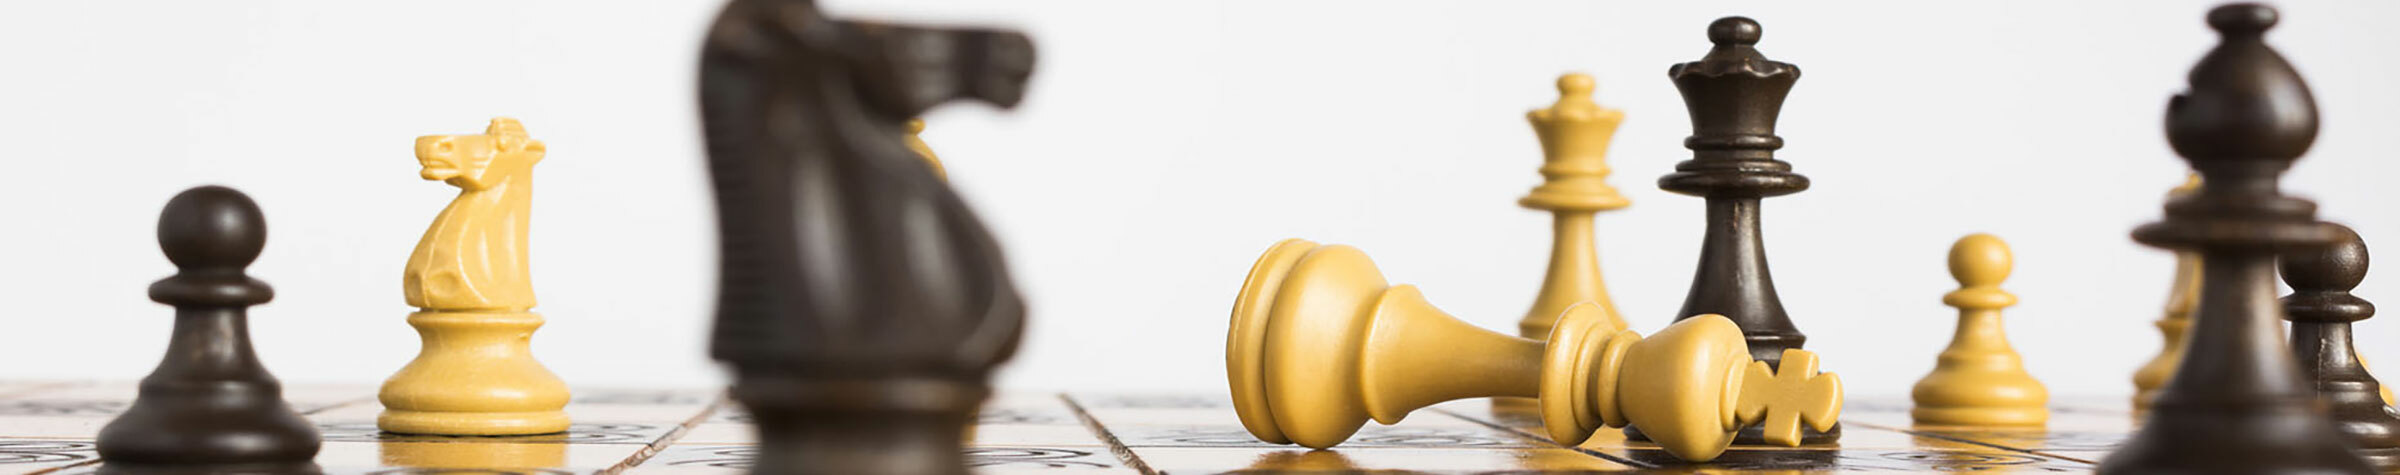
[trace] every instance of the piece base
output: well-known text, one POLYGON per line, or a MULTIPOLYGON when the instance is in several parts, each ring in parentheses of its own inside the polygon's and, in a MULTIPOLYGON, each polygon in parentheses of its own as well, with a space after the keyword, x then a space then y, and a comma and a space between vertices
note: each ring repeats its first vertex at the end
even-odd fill
POLYGON ((2400 472, 2400 448, 2378 448, 2374 449, 2356 449, 2357 453, 2379 472, 2384 473, 2391 473, 2400 472))
POLYGON ((2049 410, 2045 407, 1935 407, 1917 406, 1910 411, 1913 423, 1921 425, 2039 427, 2046 425, 2049 410))
POLYGON ((2357 452, 2353 451, 2307 396, 2255 396, 2248 400, 2213 399, 2176 401, 2173 392, 2165 396, 2138 432, 2115 451, 2100 460, 2096 474, 2197 473, 2288 474, 2374 473, 2357 452))
MULTIPOLYGON (((1802 446, 1811 445, 1832 444, 1838 442, 1841 434, 1841 424, 1837 421, 1829 430, 1820 432, 1804 424, 1800 427, 1802 446)), ((1744 428, 1737 432, 1733 442, 1734 446, 1762 446, 1779 447, 1781 446, 1766 442, 1763 436, 1763 427, 1753 425, 1744 428)), ((1626 439, 1633 441, 1651 441, 1635 427, 1627 426, 1623 430, 1626 439)))
POLYGON ((386 410, 378 417, 377 426, 384 431, 404 434, 482 436, 550 434, 566 431, 571 421, 564 411, 512 412, 438 412, 386 410))

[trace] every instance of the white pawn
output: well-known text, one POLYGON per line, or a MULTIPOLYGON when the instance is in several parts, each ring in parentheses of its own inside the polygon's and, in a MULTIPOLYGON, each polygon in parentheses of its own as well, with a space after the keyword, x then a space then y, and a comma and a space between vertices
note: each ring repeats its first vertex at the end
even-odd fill
POLYGON ((1955 337, 1939 357, 1936 369, 1917 383, 1911 393, 1916 407, 1910 413, 1917 424, 1958 425, 2042 425, 2047 421, 2047 390, 2024 370, 2020 356, 2008 344, 2002 324, 2001 309, 2016 304, 2017 297, 1997 287, 2012 271, 2012 255, 2003 240, 1988 234, 1972 234, 1957 241, 1949 253, 1949 268, 1961 288, 1944 296, 1944 303, 1960 309, 1955 337))

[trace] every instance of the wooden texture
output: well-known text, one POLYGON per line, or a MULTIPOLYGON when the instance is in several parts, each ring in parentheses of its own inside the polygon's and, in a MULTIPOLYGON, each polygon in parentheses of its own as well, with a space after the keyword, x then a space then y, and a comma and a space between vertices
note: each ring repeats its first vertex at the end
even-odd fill
MULTIPOLYGON (((976 473, 991 475, 1105 475, 1244 473, 1614 473, 1809 474, 1978 472, 1983 473, 2079 473, 2127 435, 2133 421, 2122 398, 2065 397, 2048 428, 1986 428, 1910 426, 1906 400, 1854 398, 1841 415, 1850 431, 1838 447, 1738 447, 1705 464, 1679 460, 1653 443, 1634 442, 1605 431, 1574 447, 1549 442, 1536 410, 1493 406, 1481 398, 1429 406, 1394 426, 1371 426, 1340 448, 1317 450, 1263 442, 1247 436, 1223 392, 1183 394, 1005 393, 992 398, 976 422, 978 436, 962 453, 976 473)), ((314 460, 328 474, 442 473, 706 475, 749 473, 760 446, 751 432, 753 415, 720 400, 716 389, 635 389, 578 387, 567 409, 578 423, 562 434, 481 437, 398 435, 375 431, 374 386, 290 385, 284 393, 295 409, 324 432, 326 443, 314 460)), ((134 398, 132 384, 0 382, 0 473, 77 475, 116 465, 99 463, 92 447, 94 430, 134 398)))
POLYGON ((2198 251, 2202 262, 2202 287, 2184 360, 2166 383, 2140 433, 2101 464, 2100 473, 2372 473, 2368 463, 2346 446, 2284 341, 2274 283, 2278 251, 2331 244, 2339 238, 2339 228, 2315 220, 2315 204, 2279 193, 2279 175, 2311 147, 2319 127, 2313 98, 2301 77, 2262 38, 2278 19, 2275 9, 2255 4, 2235 4, 2214 8, 2206 18, 2221 40, 2190 72, 2188 90, 2169 101, 2166 114, 2167 140, 2206 182, 2198 193, 2167 202, 2164 220, 2140 226, 2132 233, 2135 240, 2154 246, 2198 251))
POLYGON ((528 242, 534 166, 546 156, 546 144, 532 138, 515 119, 494 118, 482 134, 419 136, 415 149, 422 179, 440 180, 461 190, 430 226, 408 260, 403 279, 405 302, 419 309, 406 318, 423 340, 421 353, 386 381, 378 397, 387 409, 377 422, 382 430, 414 434, 475 435, 517 435, 566 431, 570 421, 561 409, 569 398, 566 384, 533 357, 529 341, 544 319, 531 311, 535 301, 530 279, 528 242))
POLYGON ((1261 255, 1246 279, 1234 305, 1227 345, 1228 377, 1238 415, 1250 433, 1262 441, 1328 449, 1351 438, 1370 420, 1392 425, 1421 408, 1462 398, 1535 397, 1547 434, 1559 444, 1578 445, 1603 427, 1638 425, 1665 451, 1685 460, 1708 461, 1723 453, 1742 429, 1765 422, 1764 438, 1777 445, 1798 446, 1802 420, 1821 430, 1831 427, 1842 406, 1842 389, 1837 375, 1817 373, 1814 354, 1791 349, 1785 356, 1802 359, 1783 375, 1750 358, 1739 328, 1723 316, 1705 315, 1677 321, 1649 339, 1617 326, 1597 305, 1584 302, 1565 311, 1545 340, 1516 337, 1475 327, 1432 306, 1414 286, 1388 284, 1366 254, 1354 248, 1292 239, 1277 244, 1261 255))
POLYGON ((1912 390, 1912 416, 1917 423, 1980 426, 2041 425, 2048 419, 2048 390, 2024 369, 2020 355, 2008 344, 2001 311, 2017 302, 2017 297, 1998 286, 2013 271, 2013 257, 2004 241, 1990 234, 1974 234, 1959 239, 1949 252, 1949 269, 1961 288, 1944 296, 1943 302, 1958 309, 1956 332, 1948 347, 1940 353, 1934 370, 1916 383, 1912 390))
MULTIPOLYGON (((163 360, 139 387, 138 398, 97 433, 97 452, 120 473, 171 472, 208 473, 213 472, 312 473, 318 470, 310 461, 320 449, 319 433, 282 399, 282 387, 255 355, 248 333, 247 308, 273 299, 273 289, 244 271, 260 255, 267 236, 262 210, 244 194, 228 187, 204 186, 185 191, 171 199, 159 217, 157 235, 160 246, 179 271, 149 288, 150 299, 175 307, 175 322, 163 360)), ((9 456, 0 448, 0 461, 9 456)))
POLYGON ((924 28, 831 19, 806 0, 735 0, 718 15, 701 50, 700 102, 721 234, 719 293, 711 353, 734 370, 733 397, 751 412, 759 429, 757 473, 956 474, 966 472, 961 433, 988 394, 990 372, 1015 352, 1025 312, 993 237, 970 209, 908 144, 908 121, 935 106, 959 99, 978 99, 1006 107, 1019 102, 1033 64, 1033 45, 1021 34, 989 30, 924 28))
POLYGON ((1536 339, 1545 338, 1560 315, 1570 306, 1593 303, 1615 330, 1627 326, 1608 295, 1598 262, 1593 220, 1596 212, 1625 208, 1630 202, 1604 181, 1611 172, 1605 161, 1608 146, 1624 114, 1620 111, 1601 107, 1592 100, 1595 79, 1585 74, 1567 74, 1556 80, 1560 98, 1550 107, 1526 114, 1543 146, 1545 161, 1539 172, 1546 180, 1518 202, 1524 207, 1552 212, 1554 224, 1553 249, 1542 286, 1530 310, 1519 321, 1519 336, 1536 339))
POLYGON ((1763 33, 1756 20, 1729 16, 1711 23, 1707 36, 1715 47, 1700 61, 1675 65, 1668 73, 1687 104, 1693 132, 1684 142, 1695 154, 1657 182, 1663 190, 1706 198, 1708 213, 1699 266, 1678 318, 1704 314, 1722 314, 1742 327, 1754 358, 1773 363, 1784 349, 1803 347, 1806 338, 1790 321, 1773 286, 1760 229, 1760 199, 1807 190, 1808 178, 1791 172, 1790 165, 1772 155, 1784 142, 1773 133, 1784 98, 1801 74, 1798 66, 1767 59, 1754 48, 1763 33))
MULTIPOLYGON (((1722 314, 1742 328, 1753 358, 1776 366, 1784 350, 1804 347, 1806 338, 1786 313, 1769 272, 1760 219, 1762 199, 1805 191, 1811 182, 1773 155, 1784 143, 1774 132, 1783 101, 1802 72, 1796 65, 1770 60, 1754 48, 1764 33, 1757 21, 1739 16, 1720 18, 1709 25, 1706 36, 1714 46, 1701 60, 1672 66, 1668 74, 1686 103, 1693 131, 1684 144, 1695 154, 1657 181, 1661 189, 1706 199, 1706 225, 1698 266, 1678 319, 1704 314, 1722 314)), ((1809 432, 1808 443, 1826 443, 1839 439, 1838 425, 1828 432, 1809 432)), ((1742 443, 1761 442, 1755 434, 1745 434, 1742 443)))
POLYGON ((2374 304, 2350 292, 2367 276, 2370 260, 2365 240, 2346 226, 2339 226, 2339 239, 2330 246, 2295 250, 2280 256, 2280 274, 2294 292, 2281 300, 2286 319, 2291 321, 2291 345, 2304 373, 2329 408, 2331 419, 2363 456, 2382 471, 2400 470, 2400 420, 2387 407, 2382 386, 2363 366, 2352 343, 2352 323, 2374 316, 2374 304))

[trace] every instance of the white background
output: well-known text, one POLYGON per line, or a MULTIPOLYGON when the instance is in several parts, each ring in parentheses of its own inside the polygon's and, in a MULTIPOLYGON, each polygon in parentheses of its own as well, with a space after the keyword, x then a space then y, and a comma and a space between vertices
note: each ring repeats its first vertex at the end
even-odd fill
MULTIPOLYGON (((2170 255, 2130 241, 2129 229, 2159 216, 2161 197, 2184 173, 2161 137, 2161 111, 2194 60, 2214 43, 2201 2, 1767 3, 1120 1, 828 1, 828 9, 848 16, 1019 27, 1037 39, 1041 61, 1027 101, 1014 112, 967 104, 934 111, 926 138, 945 157, 952 179, 1001 235, 1034 312, 1023 350, 1000 378, 1009 388, 1222 392, 1222 336, 1233 296, 1256 254, 1286 236, 1360 246, 1397 282, 1418 284, 1446 311, 1505 332, 1530 304, 1548 254, 1550 219, 1514 204, 1536 182, 1540 151, 1521 114, 1554 100, 1553 77, 1567 70, 1596 74, 1601 103, 1628 112, 1610 157, 1616 184, 1636 205, 1599 219, 1602 264, 1613 296, 1636 329, 1654 332, 1680 307, 1696 258, 1702 200, 1658 191, 1654 180, 1686 157, 1687 117, 1664 71, 1706 53, 1705 26, 1720 15, 1748 14, 1765 24, 1763 52, 1806 70, 1783 112, 1784 157, 1816 187, 1767 202, 1765 227, 1777 285, 1791 314, 1854 394, 1904 394, 1950 337, 1945 251, 1955 237, 1983 230, 2007 238, 2017 255, 2008 331, 2031 371, 2059 395, 2127 395, 2131 372, 2158 350, 2157 320, 2169 286, 2170 255)), ((455 189, 417 178, 410 141, 420 134, 479 132, 490 115, 519 116, 551 152, 539 169, 532 239, 535 283, 549 324, 535 339, 539 358, 573 384, 588 386, 707 386, 724 380, 704 351, 714 276, 714 228, 695 121, 694 56, 716 2, 196 2, 0 2, 0 130, 11 178, 0 190, 8 225, 0 235, 0 379, 139 379, 160 358, 172 311, 144 299, 147 284, 172 272, 153 242, 157 207, 184 187, 213 183, 240 187, 262 202, 273 232, 254 274, 277 287, 277 300, 252 312, 258 352, 287 382, 379 382, 417 352, 398 283, 409 250, 455 189)), ((2392 3, 2291 2, 2270 39, 2311 80, 2325 124, 2316 146, 2285 182, 2384 249, 2400 249, 2400 223, 2391 222, 2392 130, 2400 130, 2400 34, 2388 32, 2392 3)), ((2400 369, 2400 343, 2386 317, 2362 324, 2364 354, 2400 369)), ((2400 306, 2400 281, 2382 269, 2358 293, 2400 306)))

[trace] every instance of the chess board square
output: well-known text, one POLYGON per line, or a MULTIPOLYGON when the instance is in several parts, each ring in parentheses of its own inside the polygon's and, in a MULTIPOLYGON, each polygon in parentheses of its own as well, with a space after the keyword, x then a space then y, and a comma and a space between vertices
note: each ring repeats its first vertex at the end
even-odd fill
POLYGON ((645 405, 623 404, 569 404, 565 409, 571 420, 580 423, 606 424, 627 423, 649 425, 681 425, 709 416, 710 406, 705 404, 695 405, 645 405))
POLYGON ((1106 446, 1105 442, 1089 428, 1078 425, 987 424, 976 426, 967 444, 973 446, 1106 446))
POLYGON ((1229 410, 1233 407, 1229 396, 1221 394, 1080 394, 1069 394, 1068 399, 1077 405, 1087 410, 1110 409, 1218 409, 1229 410))
POLYGON ((0 418, 15 417, 97 418, 102 419, 112 418, 131 406, 129 400, 61 399, 15 399, 11 400, 0 400, 0 418))
POLYGON ((1066 400, 1055 394, 1007 393, 991 399, 985 403, 977 415, 978 423, 983 424, 1075 425, 1083 424, 1066 400))
POLYGON ((371 421, 319 422, 318 427, 326 442, 408 442, 498 444, 603 444, 650 445, 681 426, 666 424, 609 423, 573 423, 565 433, 515 436, 463 436, 398 434, 383 432, 371 421))
POLYGON ((93 440, 100 429, 112 420, 113 415, 91 416, 87 415, 49 416, 0 415, 0 428, 5 428, 5 434, 0 434, 0 437, 38 439, 93 440))
MULTIPOLYGON (((1242 426, 1239 416, 1230 408, 1111 408, 1107 409, 1090 409, 1086 412, 1095 420, 1111 429, 1129 425, 1184 426, 1218 426, 1238 428, 1242 426)), ((1487 427, 1488 424, 1437 411, 1422 411, 1407 416, 1393 427, 1487 427)), ((1382 426, 1369 420, 1368 426, 1382 426)))
POLYGON ((1706 462, 1684 461, 1660 449, 1607 449, 1599 452, 1620 459, 1656 467, 1662 472, 1723 473, 1742 473, 1750 471, 1770 471, 1776 473, 1918 473, 1951 472, 2060 473, 2088 473, 2094 468, 2085 462, 2029 453, 1991 449, 1975 450, 1928 449, 1845 449, 1834 450, 1729 450, 1716 459, 1706 462))
POLYGON ((570 406, 587 405, 692 407, 715 405, 720 399, 721 391, 697 389, 646 389, 624 388, 575 388, 571 393, 570 406))
MULTIPOLYGON (((1479 426, 1424 425, 1411 426, 1404 424, 1396 426, 1367 425, 1339 446, 1343 448, 1412 448, 1433 450, 1556 447, 1546 442, 1506 431, 1479 426)), ((1240 426, 1200 426, 1129 425, 1108 427, 1109 431, 1126 447, 1207 447, 1296 448, 1296 446, 1273 444, 1259 440, 1240 426)))
POLYGON ((1910 429, 1915 433, 1925 436, 1963 441, 2020 450, 2039 451, 2074 450, 2111 450, 2130 439, 2132 433, 2121 431, 2062 430, 2034 429, 2000 429, 1944 428, 1940 429, 1910 429))
MULTIPOLYGON (((35 473, 97 460, 97 453, 91 440, 0 439, 0 473, 35 473)), ((0 427, 7 427, 4 422, 0 422, 0 427)))
POLYGON ((716 445, 754 444, 756 440, 755 429, 750 424, 713 422, 691 425, 684 433, 675 440, 675 444, 716 445))
POLYGON ((315 461, 330 473, 363 468, 466 469, 485 470, 565 470, 577 473, 590 473, 619 465, 642 450, 644 446, 603 444, 395 442, 394 442, 326 442, 315 461))
MULTIPOLYGON (((1103 474, 1132 474, 1140 472, 1123 465, 1107 448, 1094 446, 982 446, 966 448, 967 463, 975 473, 984 474, 1036 473, 1062 475, 1103 474)), ((746 474, 757 453, 757 446, 738 444, 703 444, 675 443, 631 469, 626 473, 661 474, 746 474)))
POLYGON ((1403 470, 1409 473, 1487 473, 1529 471, 1602 471, 1627 470, 1633 467, 1572 450, 1547 448, 1424 450, 1400 448, 1351 448, 1346 446, 1335 450, 1165 447, 1135 448, 1134 453, 1147 467, 1162 473, 1214 473, 1240 471, 1282 473, 1305 472, 1354 472, 1388 470, 1403 470))

